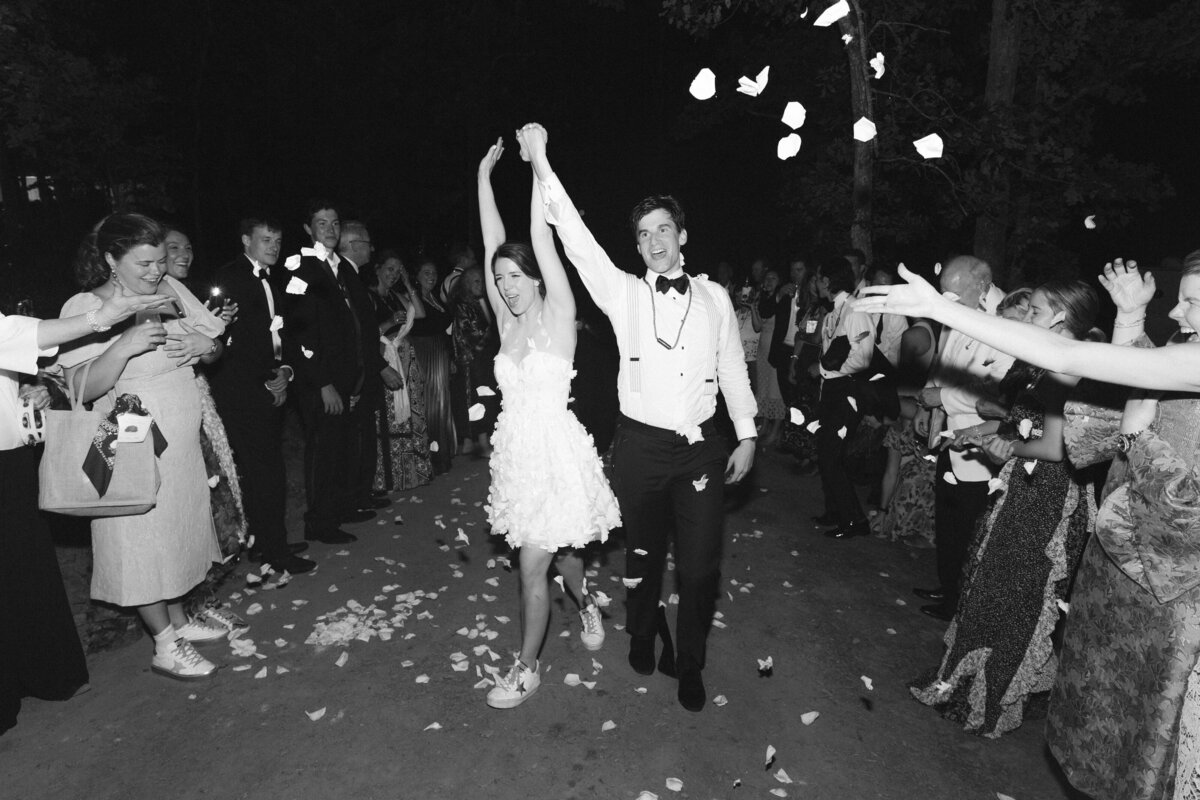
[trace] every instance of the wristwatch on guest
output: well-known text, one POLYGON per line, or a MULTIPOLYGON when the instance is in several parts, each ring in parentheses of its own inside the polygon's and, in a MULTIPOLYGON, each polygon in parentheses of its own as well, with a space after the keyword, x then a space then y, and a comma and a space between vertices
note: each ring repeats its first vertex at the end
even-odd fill
POLYGON ((1145 430, 1132 433, 1125 433, 1119 434, 1116 444, 1117 451, 1122 454, 1127 454, 1130 450, 1133 444, 1145 430))

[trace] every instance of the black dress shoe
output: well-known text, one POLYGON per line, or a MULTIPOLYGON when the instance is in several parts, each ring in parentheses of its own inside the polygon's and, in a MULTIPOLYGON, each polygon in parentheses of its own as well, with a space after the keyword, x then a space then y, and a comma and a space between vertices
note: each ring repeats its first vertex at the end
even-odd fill
POLYGON ((663 648, 658 661, 657 668, 659 672, 670 677, 676 677, 676 660, 672 637, 666 615, 665 606, 659 605, 657 611, 657 632, 663 643, 663 648))
POLYGON ((931 605, 927 605, 920 607, 921 613, 941 621, 949 621, 953 619, 954 613, 954 609, 948 606, 944 602, 931 605))
POLYGON ((706 701, 706 694, 702 679, 701 671, 694 669, 687 669, 680 672, 677 696, 682 707, 691 712, 698 712, 702 710, 706 701))
POLYGON ((823 514, 818 516, 814 516, 811 518, 814 523, 821 526, 837 526, 837 521, 836 517, 828 512, 823 514))
POLYGON ((628 658, 629 664, 639 675, 652 675, 655 669, 654 651, 656 636, 648 637, 632 637, 628 658))
POLYGON ((945 593, 941 588, 933 589, 929 589, 913 588, 913 594, 919 598, 936 604, 940 604, 944 602, 946 597, 945 593))
MULTIPOLYGON (((287 544, 288 552, 293 555, 306 551, 309 547, 308 542, 295 542, 287 544)), ((263 554, 261 550, 257 548, 251 548, 248 554, 251 561, 255 563, 261 563, 263 559, 263 554)))
POLYGON ((358 541, 356 536, 340 529, 334 529, 323 532, 310 532, 306 531, 305 538, 308 541, 315 541, 327 544, 346 544, 358 541))
POLYGON ((285 571, 292 575, 297 575, 306 573, 312 570, 317 566, 315 562, 307 559, 301 558, 293 554, 288 554, 277 558, 273 558, 265 562, 263 566, 270 566, 271 569, 277 572, 281 572, 285 571))
POLYGON ((870 528, 869 523, 865 520, 857 520, 839 528, 825 532, 825 536, 829 538, 842 539, 858 536, 867 536, 870 532, 870 528))
POLYGON ((375 510, 371 509, 359 509, 346 512, 341 515, 341 521, 347 523, 360 523, 374 519, 377 515, 375 510))
POLYGON ((381 499, 390 499, 390 493, 385 490, 373 489, 370 493, 372 499, 376 500, 381 499))

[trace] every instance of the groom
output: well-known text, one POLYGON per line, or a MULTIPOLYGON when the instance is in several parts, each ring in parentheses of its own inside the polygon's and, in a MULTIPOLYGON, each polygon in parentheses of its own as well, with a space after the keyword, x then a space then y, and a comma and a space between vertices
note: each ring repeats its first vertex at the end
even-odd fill
POLYGON ((723 484, 739 482, 749 471, 754 460, 756 404, 750 387, 734 311, 727 292, 714 282, 684 274, 681 247, 687 240, 683 210, 671 196, 650 196, 638 204, 630 216, 637 249, 648 271, 640 279, 617 268, 591 235, 550 166, 546 153, 546 131, 533 123, 523 130, 523 139, 540 186, 547 221, 555 226, 568 256, 595 302, 610 318, 620 347, 619 401, 621 411, 613 444, 614 484, 626 530, 627 627, 632 637, 628 661, 639 674, 652 674, 655 664, 655 642, 665 556, 673 534, 679 599, 676 664, 664 657, 659 669, 679 675, 678 700, 685 709, 699 712, 707 700, 701 676, 719 583, 723 517, 723 484), (719 438, 714 421, 718 388, 723 393, 739 441, 731 455, 719 438))

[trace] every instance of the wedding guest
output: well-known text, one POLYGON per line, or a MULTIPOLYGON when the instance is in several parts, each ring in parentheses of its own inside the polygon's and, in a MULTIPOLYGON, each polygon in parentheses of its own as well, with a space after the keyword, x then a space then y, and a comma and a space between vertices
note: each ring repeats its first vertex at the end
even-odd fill
POLYGON ((456 414, 456 428, 462 441, 469 444, 461 451, 468 452, 472 450, 480 457, 490 456, 491 449, 490 439, 500 407, 493 362, 499 350, 499 338, 490 309, 484 296, 484 281, 482 269, 472 267, 466 270, 456 287, 453 304, 454 316, 453 338, 455 347, 456 369, 453 381, 457 403, 462 409, 461 415, 456 414), (483 412, 477 418, 472 418, 471 409, 483 412))
POLYGON ((435 475, 448 472, 456 445, 456 435, 451 402, 451 380, 452 342, 448 332, 453 322, 453 312, 437 297, 438 269, 432 261, 426 260, 419 264, 416 276, 418 295, 425 309, 425 317, 415 321, 410 337, 419 365, 426 378, 425 406, 431 454, 435 475))
POLYGON ((80 398, 102 411, 141 407, 150 415, 168 444, 157 459, 161 480, 154 508, 141 515, 94 518, 91 523, 94 558, 91 591, 94 599, 136 609, 155 640, 151 670, 174 679, 195 680, 209 677, 218 667, 195 650, 192 643, 219 640, 229 632, 223 626, 186 617, 180 599, 204 579, 212 563, 221 559, 209 506, 209 488, 200 445, 201 401, 192 365, 213 362, 221 355, 224 325, 182 284, 166 275, 165 232, 157 222, 138 214, 115 214, 103 219, 82 243, 76 263, 76 277, 84 291, 66 301, 63 317, 96 311, 120 291, 143 295, 165 294, 175 299, 181 315, 107 327, 61 351, 57 360, 80 398))

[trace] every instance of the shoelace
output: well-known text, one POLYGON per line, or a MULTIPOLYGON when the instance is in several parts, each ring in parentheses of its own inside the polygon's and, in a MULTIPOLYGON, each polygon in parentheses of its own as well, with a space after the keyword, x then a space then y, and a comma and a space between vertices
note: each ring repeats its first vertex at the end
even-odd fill
POLYGON ((208 619, 231 630, 245 624, 242 620, 234 615, 219 609, 214 608, 210 608, 205 612, 208 619))
POLYGON ((174 656, 176 660, 181 662, 186 666, 191 667, 199 665, 204 659, 191 643, 185 639, 180 638, 175 641, 175 651, 174 656))
POLYGON ((588 605, 582 613, 583 623, 586 633, 591 634, 597 634, 600 632, 601 624, 599 609, 593 605, 588 605))
POLYGON ((501 680, 502 688, 510 691, 520 689, 522 681, 521 682, 522 673, 528 669, 518 658, 507 674, 501 680))

